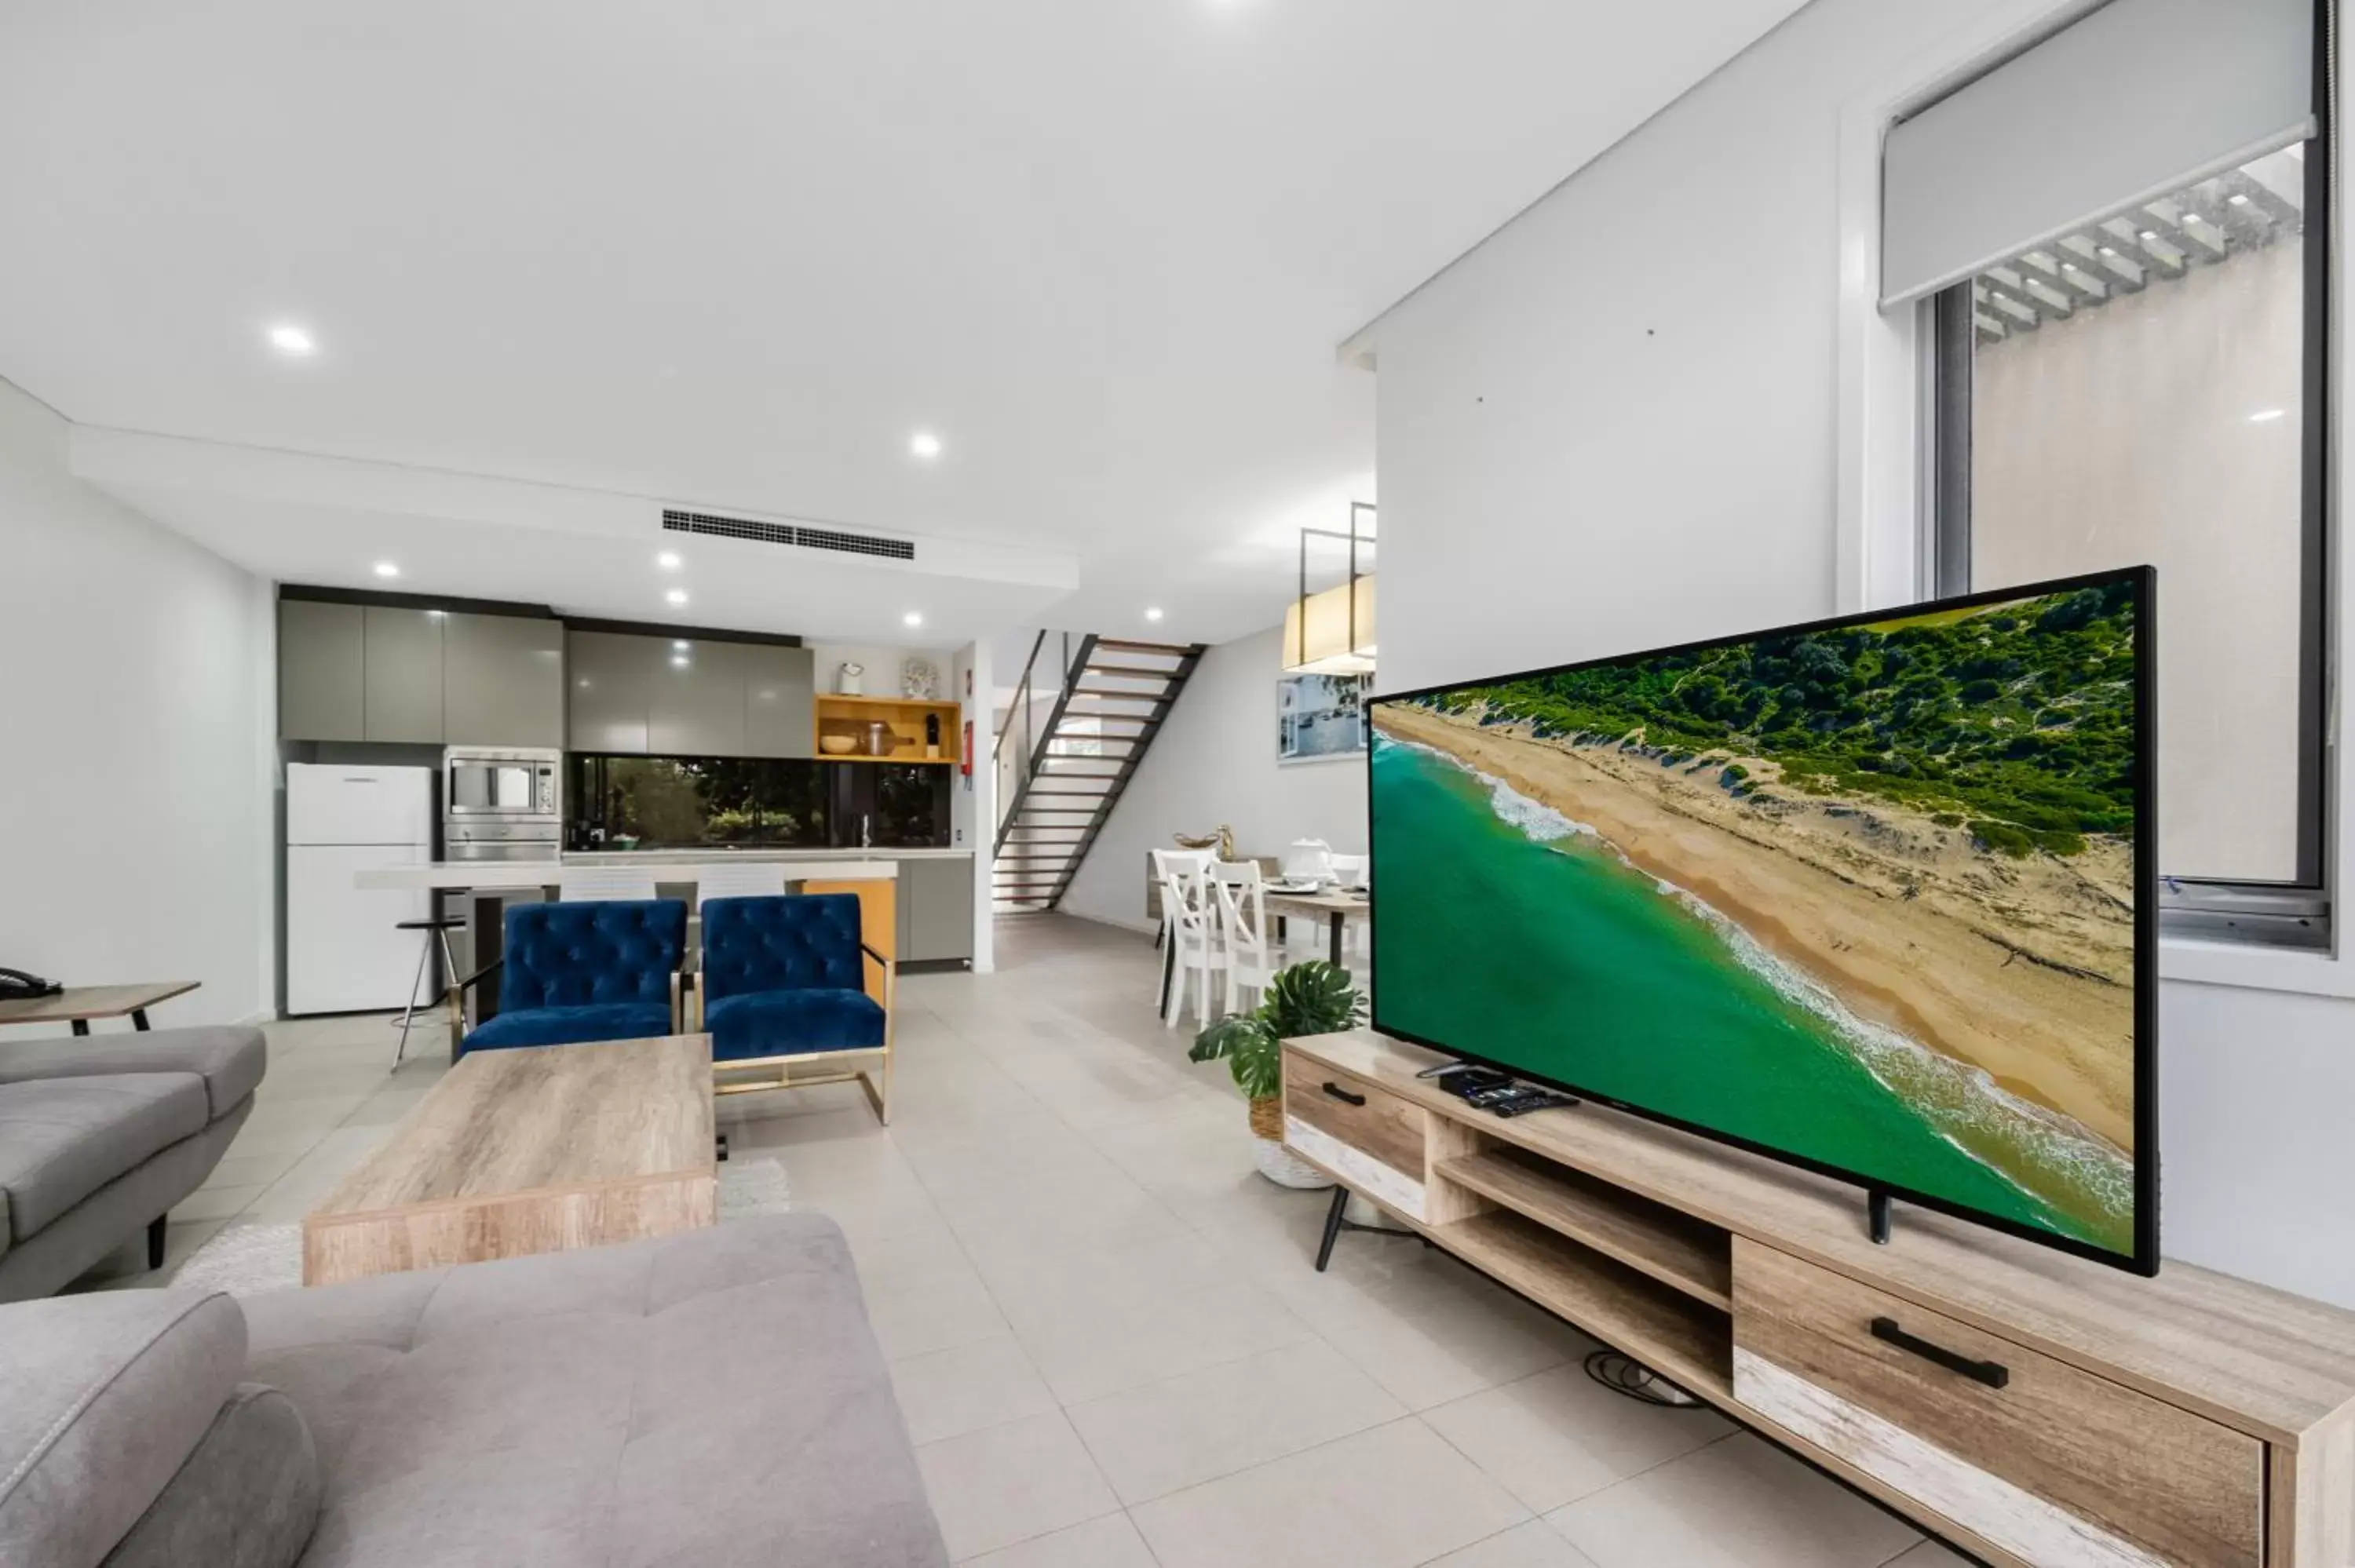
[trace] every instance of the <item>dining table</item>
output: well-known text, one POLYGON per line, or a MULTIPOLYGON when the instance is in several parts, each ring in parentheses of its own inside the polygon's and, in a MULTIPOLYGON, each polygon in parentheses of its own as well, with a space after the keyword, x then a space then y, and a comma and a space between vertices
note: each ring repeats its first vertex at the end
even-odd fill
POLYGON ((1285 933, 1285 917, 1293 915, 1327 919, 1329 927, 1329 960, 1337 967, 1345 967, 1345 930, 1349 920, 1368 916, 1370 909, 1369 896, 1365 891, 1339 888, 1293 891, 1269 886, 1263 892, 1267 907, 1277 916, 1279 941, 1285 933))

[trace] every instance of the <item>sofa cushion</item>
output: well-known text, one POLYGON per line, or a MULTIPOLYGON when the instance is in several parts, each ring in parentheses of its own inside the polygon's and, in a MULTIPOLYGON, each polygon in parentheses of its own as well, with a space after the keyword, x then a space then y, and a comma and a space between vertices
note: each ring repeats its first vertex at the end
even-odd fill
POLYGON ((674 1033, 669 1003, 624 1002, 538 1008, 496 1015, 465 1036, 461 1051, 660 1037, 674 1033))
POLYGON ((249 1026, 209 1026, 85 1037, 66 1037, 12 1043, 0 1054, 0 1085, 30 1080, 135 1073, 189 1073, 202 1079, 212 1119, 222 1118, 258 1088, 267 1067, 267 1046, 261 1030, 249 1026))
POLYGON ((230 1297, 193 1291, 121 1291, 0 1305, 0 1562, 53 1568, 94 1568, 148 1509, 198 1445, 238 1383, 247 1352, 246 1320, 230 1297))
POLYGON ((758 992, 809 989, 859 989, 863 982, 862 905, 855 894, 833 894, 708 899, 702 906, 702 975, 706 997, 715 1000, 758 992))
POLYGON ((642 1568, 684 1563, 799 1568, 944 1568, 947 1559, 839 1230, 820 1215, 749 1219, 653 1241, 378 1278, 253 1298, 250 1375, 282 1388, 302 1407, 318 1442, 326 1489, 311 1564, 533 1564, 535 1568, 642 1568))
POLYGON ((181 1468, 105 1560, 103 1568, 292 1568, 301 1556, 316 1522, 321 1482, 314 1447, 300 1413, 281 1391, 249 1383, 236 1388, 181 1468))
POLYGON ((739 994, 707 1003, 704 1026, 711 1035, 714 1061, 883 1045, 886 1016, 882 1007, 861 991, 844 989, 813 989, 739 994))
POLYGON ((144 1073, 37 1079, 0 1086, 0 1193, 5 1193, 10 1234, 17 1241, 31 1236, 109 1182, 170 1146, 202 1130, 211 1118, 204 1081, 193 1073, 144 1073))

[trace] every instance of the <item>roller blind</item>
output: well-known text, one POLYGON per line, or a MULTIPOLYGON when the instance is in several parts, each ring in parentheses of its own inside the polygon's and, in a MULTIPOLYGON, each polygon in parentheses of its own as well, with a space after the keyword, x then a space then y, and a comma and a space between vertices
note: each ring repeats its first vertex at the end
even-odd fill
POLYGON ((2073 227, 2313 134, 2314 0, 2115 0, 1890 130, 1884 147, 1882 306, 1900 305, 1967 278, 1988 263, 2073 227))

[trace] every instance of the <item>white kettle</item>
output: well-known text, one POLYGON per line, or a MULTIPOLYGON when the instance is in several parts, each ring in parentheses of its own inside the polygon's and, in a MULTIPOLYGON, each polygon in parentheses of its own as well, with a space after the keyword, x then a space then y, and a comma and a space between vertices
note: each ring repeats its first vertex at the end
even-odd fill
POLYGON ((1322 884, 1333 880, 1332 853, 1328 843, 1321 840, 1305 839, 1292 842, 1280 859, 1281 873, 1285 882, 1322 884))

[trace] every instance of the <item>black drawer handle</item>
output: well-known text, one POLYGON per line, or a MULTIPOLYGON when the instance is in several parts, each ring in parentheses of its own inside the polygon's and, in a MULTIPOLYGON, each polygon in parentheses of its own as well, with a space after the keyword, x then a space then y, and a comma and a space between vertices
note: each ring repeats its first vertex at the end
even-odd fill
POLYGON ((1323 1092, 1330 1097, 1356 1107, 1363 1107, 1367 1102, 1366 1096, 1344 1090, 1332 1081, 1327 1081, 1322 1086, 1323 1092))
POLYGON ((2005 1365, 1992 1361, 1977 1361, 1905 1331, 1895 1319, 1886 1317, 1874 1318, 1870 1325, 1872 1336, 1996 1390, 2008 1386, 2009 1372, 2005 1365))

